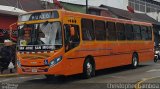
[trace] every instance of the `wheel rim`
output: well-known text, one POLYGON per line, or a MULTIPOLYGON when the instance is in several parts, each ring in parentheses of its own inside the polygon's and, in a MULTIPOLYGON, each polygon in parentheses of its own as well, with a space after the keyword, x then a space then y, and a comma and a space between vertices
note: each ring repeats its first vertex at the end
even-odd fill
POLYGON ((88 62, 87 65, 87 74, 90 75, 92 71, 92 67, 91 63, 88 62))
POLYGON ((133 59, 133 63, 134 67, 136 67, 138 63, 137 58, 135 56, 133 59))

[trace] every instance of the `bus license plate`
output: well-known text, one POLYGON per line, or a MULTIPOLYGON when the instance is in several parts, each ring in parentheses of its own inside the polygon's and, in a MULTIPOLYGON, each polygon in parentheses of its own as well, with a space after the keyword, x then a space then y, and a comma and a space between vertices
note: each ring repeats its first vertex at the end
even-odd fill
POLYGON ((32 72, 37 72, 37 70, 38 69, 34 68, 33 67, 32 72))

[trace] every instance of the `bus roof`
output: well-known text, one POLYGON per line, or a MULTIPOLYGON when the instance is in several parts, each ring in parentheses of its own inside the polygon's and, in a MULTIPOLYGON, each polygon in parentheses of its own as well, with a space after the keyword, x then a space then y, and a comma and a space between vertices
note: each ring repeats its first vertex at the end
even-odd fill
POLYGON ((66 15, 71 16, 76 15, 76 17, 79 17, 84 18, 84 17, 89 19, 93 19, 94 18, 98 20, 104 20, 105 19, 107 21, 113 22, 126 23, 124 24, 130 23, 128 24, 142 25, 152 26, 152 23, 146 22, 137 21, 122 19, 110 17, 99 16, 90 14, 86 14, 78 12, 74 12, 61 9, 60 10, 54 9, 49 9, 47 10, 39 10, 31 11, 24 14, 27 14, 32 13, 43 12, 54 11, 55 10, 65 14, 66 15))

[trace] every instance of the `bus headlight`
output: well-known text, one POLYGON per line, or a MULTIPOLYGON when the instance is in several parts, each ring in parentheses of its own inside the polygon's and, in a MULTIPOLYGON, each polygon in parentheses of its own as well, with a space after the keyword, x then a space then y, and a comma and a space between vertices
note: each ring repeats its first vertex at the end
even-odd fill
POLYGON ((57 58, 56 58, 50 62, 49 66, 51 67, 55 65, 61 61, 62 60, 62 56, 61 56, 57 58))
POLYGON ((19 60, 17 60, 17 66, 20 67, 21 67, 21 64, 19 60))

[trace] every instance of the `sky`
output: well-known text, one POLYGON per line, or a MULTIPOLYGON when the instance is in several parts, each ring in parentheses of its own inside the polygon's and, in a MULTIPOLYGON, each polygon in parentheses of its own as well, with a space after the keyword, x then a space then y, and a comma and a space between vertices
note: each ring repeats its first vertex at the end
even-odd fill
MULTIPOLYGON (((89 5, 94 6, 98 6, 102 4, 107 3, 106 1, 108 0, 88 0, 89 5)), ((86 0, 58 0, 58 1, 71 2, 72 3, 85 5, 86 4, 86 0)))
MULTIPOLYGON (((105 2, 107 0, 88 0, 89 5, 96 6, 98 6, 105 2)), ((85 5, 86 4, 86 0, 57 0, 59 1, 68 2, 72 3, 85 5)), ((53 0, 43 0, 41 1, 46 1, 53 2, 53 0)))
MULTIPOLYGON (((84 1, 86 0, 57 0, 60 1, 71 2, 84 1)), ((100 2, 105 0, 89 0, 87 1, 91 1, 96 2, 94 1, 100 2)), ((160 0, 153 0, 156 1, 160 2, 160 0)), ((51 0, 51 1, 52 1, 53 0, 51 0)))
MULTIPOLYGON (((107 5, 107 1, 106 3, 107 0, 88 0, 89 5, 94 6, 98 6, 102 4, 107 5)), ((72 3, 85 5, 86 4, 86 0, 57 0, 59 1, 68 2, 72 3)), ((54 1, 52 0, 46 0, 52 2, 54 1)), ((116 0, 112 0, 112 2, 116 2, 116 0)), ((154 0, 159 2, 160 2, 160 0, 154 0)))
POLYGON ((160 0, 153 0, 156 1, 160 2, 160 0))

